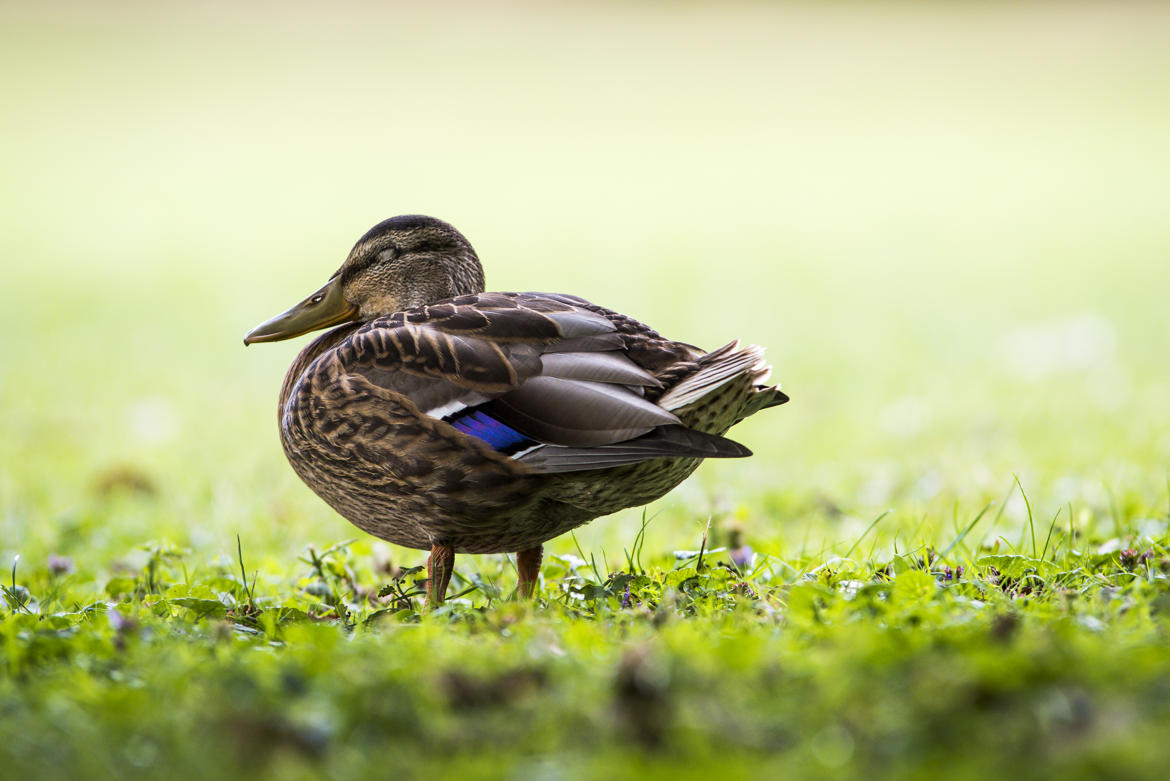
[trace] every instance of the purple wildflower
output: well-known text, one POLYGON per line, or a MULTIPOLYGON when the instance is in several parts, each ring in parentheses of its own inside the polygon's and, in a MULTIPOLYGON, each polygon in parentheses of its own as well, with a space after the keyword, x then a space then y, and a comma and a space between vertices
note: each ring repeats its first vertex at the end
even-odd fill
POLYGON ((54 576, 58 576, 70 574, 74 571, 74 565, 71 558, 66 556, 60 556, 56 554, 50 554, 48 558, 48 567, 50 571, 54 576))
POLYGON ((754 555, 754 551, 750 546, 745 544, 730 551, 730 558, 734 565, 740 569, 746 569, 751 563, 754 555))

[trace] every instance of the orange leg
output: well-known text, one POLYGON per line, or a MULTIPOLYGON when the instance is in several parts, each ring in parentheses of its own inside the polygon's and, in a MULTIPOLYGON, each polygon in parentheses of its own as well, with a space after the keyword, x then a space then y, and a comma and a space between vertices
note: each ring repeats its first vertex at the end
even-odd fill
POLYGON ((427 586, 427 602, 432 609, 442 604, 452 575, 455 556, 454 548, 450 545, 439 543, 433 543, 427 564, 428 577, 427 586))
POLYGON ((519 595, 523 598, 531 598, 534 593, 541 566, 543 553, 542 545, 538 545, 517 552, 517 562, 519 585, 519 595))

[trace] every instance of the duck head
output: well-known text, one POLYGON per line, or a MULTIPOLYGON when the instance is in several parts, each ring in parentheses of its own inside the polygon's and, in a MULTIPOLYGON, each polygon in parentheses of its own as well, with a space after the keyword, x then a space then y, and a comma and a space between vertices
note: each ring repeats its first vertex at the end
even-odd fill
POLYGON ((355 245, 342 265, 324 286, 288 310, 262 323, 245 336, 244 344, 283 340, 342 323, 364 321, 461 295, 484 292, 484 276, 478 257, 467 239, 451 225, 433 218, 419 215, 406 215, 388 219, 371 228, 355 245))

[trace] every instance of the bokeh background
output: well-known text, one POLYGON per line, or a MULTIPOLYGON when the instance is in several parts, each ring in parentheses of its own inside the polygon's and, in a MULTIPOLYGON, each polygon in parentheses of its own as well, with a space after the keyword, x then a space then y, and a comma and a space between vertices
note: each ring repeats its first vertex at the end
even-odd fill
MULTIPOLYGON (((843 551, 888 507, 876 544, 897 545, 897 535, 945 536, 1019 479, 1045 521, 1059 509, 1093 518, 1166 505, 1170 438, 1170 6, 1153 3, 248 3, 3 3, 0 7, 0 284, 0 555, 64 553, 93 569, 149 540, 168 540, 205 557, 234 554, 237 532, 256 566, 289 573, 304 546, 362 536, 301 486, 284 462, 277 439, 274 404, 283 373, 303 341, 243 348, 242 334, 322 284, 363 231, 389 215, 426 212, 456 224, 479 250, 491 289, 568 291, 641 318, 672 337, 714 348, 735 337, 764 345, 792 402, 743 424, 734 435, 758 454, 748 462, 712 463, 650 511, 667 515, 648 529, 647 548, 695 547, 708 516, 740 523, 758 551, 843 551)), ((579 535, 584 547, 615 552, 632 543, 639 511, 597 521, 579 535)), ((1017 495, 979 542, 1016 541, 1027 512, 1017 495)))

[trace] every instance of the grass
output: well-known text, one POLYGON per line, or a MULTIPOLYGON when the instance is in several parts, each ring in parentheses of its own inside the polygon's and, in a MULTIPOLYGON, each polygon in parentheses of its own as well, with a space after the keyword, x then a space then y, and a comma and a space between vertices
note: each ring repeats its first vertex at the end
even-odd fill
POLYGON ((15 569, 3 618, 2 743, 8 766, 35 769, 39 776, 148 777, 181 769, 182 776, 345 777, 393 772, 411 777, 433 767, 494 777, 536 774, 588 778, 600 773, 696 775, 717 769, 734 778, 781 771, 798 777, 869 774, 896 779, 941 774, 973 778, 1006 771, 1046 777, 1157 777, 1170 705, 1165 651, 1170 567, 1166 518, 1123 521, 1123 537, 1100 541, 1080 525, 1052 526, 1043 556, 1002 544, 997 551, 967 548, 962 539, 982 513, 957 532, 943 552, 919 544, 891 557, 776 557, 754 553, 729 534, 726 546, 654 556, 607 573, 571 554, 550 557, 538 605, 513 602, 514 574, 502 556, 460 575, 458 597, 433 614, 422 610, 418 568, 400 568, 361 541, 308 552, 290 578, 249 573, 247 557, 207 564, 168 544, 152 544, 101 584, 63 559, 15 569))
POLYGON ((1168 719, 1170 372, 1168 145, 1166 10, 1152 4, 830 5, 608 6, 292 9, 117 4, 60 11, 30 4, 0 8, 5 148, 16 150, 1 181, 0 334, 0 763, 5 777, 334 777, 453 774, 524 778, 663 777, 1161 777, 1168 719), (301 486, 281 458, 272 412, 280 379, 298 344, 240 347, 245 330, 317 288, 357 236, 381 217, 418 210, 454 221, 481 251, 491 288, 570 291, 641 318, 673 337, 713 347, 736 336, 764 345, 793 401, 735 429, 753 459, 709 464, 663 501, 595 522, 551 543, 536 604, 514 602, 515 568, 506 556, 458 557, 450 604, 432 615, 420 610, 421 555, 360 534, 301 486))

